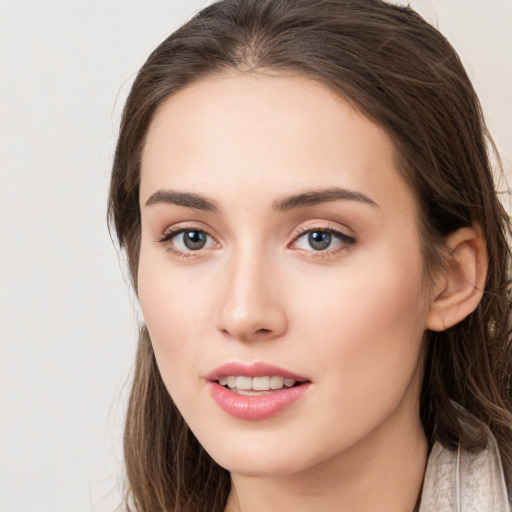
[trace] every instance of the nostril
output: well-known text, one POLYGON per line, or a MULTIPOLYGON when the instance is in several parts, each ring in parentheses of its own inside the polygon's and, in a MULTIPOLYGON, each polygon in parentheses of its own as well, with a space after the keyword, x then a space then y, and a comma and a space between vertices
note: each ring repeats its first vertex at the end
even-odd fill
POLYGON ((262 301, 261 304, 247 305, 242 305, 234 303, 228 304, 221 303, 215 323, 217 327, 224 337, 234 338, 242 341, 261 340, 268 340, 276 338, 284 334, 287 327, 287 319, 284 312, 279 305, 271 303, 267 301, 262 301))

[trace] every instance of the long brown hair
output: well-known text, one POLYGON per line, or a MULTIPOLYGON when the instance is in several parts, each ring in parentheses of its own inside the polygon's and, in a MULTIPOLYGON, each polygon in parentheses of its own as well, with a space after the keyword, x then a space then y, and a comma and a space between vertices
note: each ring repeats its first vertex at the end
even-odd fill
MULTIPOLYGON (((380 0, 226 0, 211 4, 163 42, 150 56, 137 76, 125 106, 113 169, 109 201, 109 217, 122 247, 126 249, 134 288, 136 283, 141 228, 139 206, 140 158, 148 128, 156 110, 169 95, 199 79, 222 71, 296 73, 326 84, 384 129, 395 143, 398 167, 417 198, 421 215, 422 248, 428 272, 442 265, 441 250, 445 236, 463 226, 482 226, 490 260, 485 292, 477 309, 459 324, 441 333, 425 333, 427 356, 421 399, 421 418, 430 444, 437 440, 447 446, 478 450, 485 444, 480 428, 466 428, 456 403, 489 426, 497 438, 506 472, 512 474, 511 307, 509 220, 496 195, 489 154, 494 147, 485 126, 479 101, 455 51, 440 33, 409 8, 395 6, 380 0)), ((132 388, 127 415, 124 441, 130 505, 139 512, 223 511, 230 488, 229 473, 210 458, 188 428, 161 381, 147 330, 142 326, 132 388)))

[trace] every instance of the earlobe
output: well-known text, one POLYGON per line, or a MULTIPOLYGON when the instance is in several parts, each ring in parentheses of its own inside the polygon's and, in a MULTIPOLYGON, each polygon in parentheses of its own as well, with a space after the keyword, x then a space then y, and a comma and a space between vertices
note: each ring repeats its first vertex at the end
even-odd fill
POLYGON ((427 319, 427 328, 434 331, 442 331, 448 329, 462 320, 475 310, 482 297, 486 279, 488 263, 486 244, 480 228, 477 226, 462 228, 449 235, 446 239, 446 247, 445 268, 440 270, 435 280, 433 297, 427 319))

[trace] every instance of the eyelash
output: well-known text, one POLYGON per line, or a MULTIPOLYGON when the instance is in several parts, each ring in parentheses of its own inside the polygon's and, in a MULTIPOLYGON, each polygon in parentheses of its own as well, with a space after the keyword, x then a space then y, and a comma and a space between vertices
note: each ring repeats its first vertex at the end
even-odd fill
POLYGON ((191 232, 193 231, 204 234, 216 243, 216 240, 203 229, 193 225, 185 225, 181 224, 170 228, 165 231, 162 238, 156 241, 166 247, 166 250, 175 256, 183 258, 197 257, 201 250, 193 251, 195 250, 184 251, 177 249, 170 243, 172 239, 182 233, 191 232))
MULTIPOLYGON (((293 240, 288 247, 290 247, 298 242, 303 237, 315 232, 328 234, 339 240, 341 246, 334 249, 316 250, 313 249, 309 250, 297 248, 296 250, 308 254, 308 257, 315 258, 327 258, 336 256, 342 252, 346 252, 349 248, 357 243, 357 239, 353 236, 347 234, 340 230, 331 227, 307 225, 298 228, 293 234, 293 240)), ((177 249, 170 242, 174 238, 180 234, 193 231, 204 234, 215 243, 219 243, 215 239, 203 229, 193 225, 177 225, 166 230, 162 238, 156 241, 166 247, 166 250, 175 256, 182 258, 198 257, 202 251, 201 249, 184 251, 177 249)))
POLYGON ((312 249, 310 250, 296 249, 304 253, 308 253, 308 257, 317 258, 331 258, 336 256, 349 250, 349 248, 357 243, 357 238, 333 227, 325 226, 306 225, 298 228, 293 235, 293 240, 290 245, 296 244, 303 236, 316 232, 328 234, 339 240, 340 246, 334 249, 316 250, 312 249))

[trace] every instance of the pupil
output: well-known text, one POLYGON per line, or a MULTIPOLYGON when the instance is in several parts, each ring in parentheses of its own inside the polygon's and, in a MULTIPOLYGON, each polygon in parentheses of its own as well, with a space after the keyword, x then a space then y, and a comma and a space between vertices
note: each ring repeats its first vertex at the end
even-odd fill
POLYGON ((206 235, 199 231, 186 231, 184 234, 184 243, 187 248, 191 250, 196 250, 200 249, 205 246, 206 240, 206 235))
POLYGON ((309 232, 308 239, 309 243, 313 249, 318 250, 324 250, 330 245, 331 241, 331 234, 324 232, 309 232))

